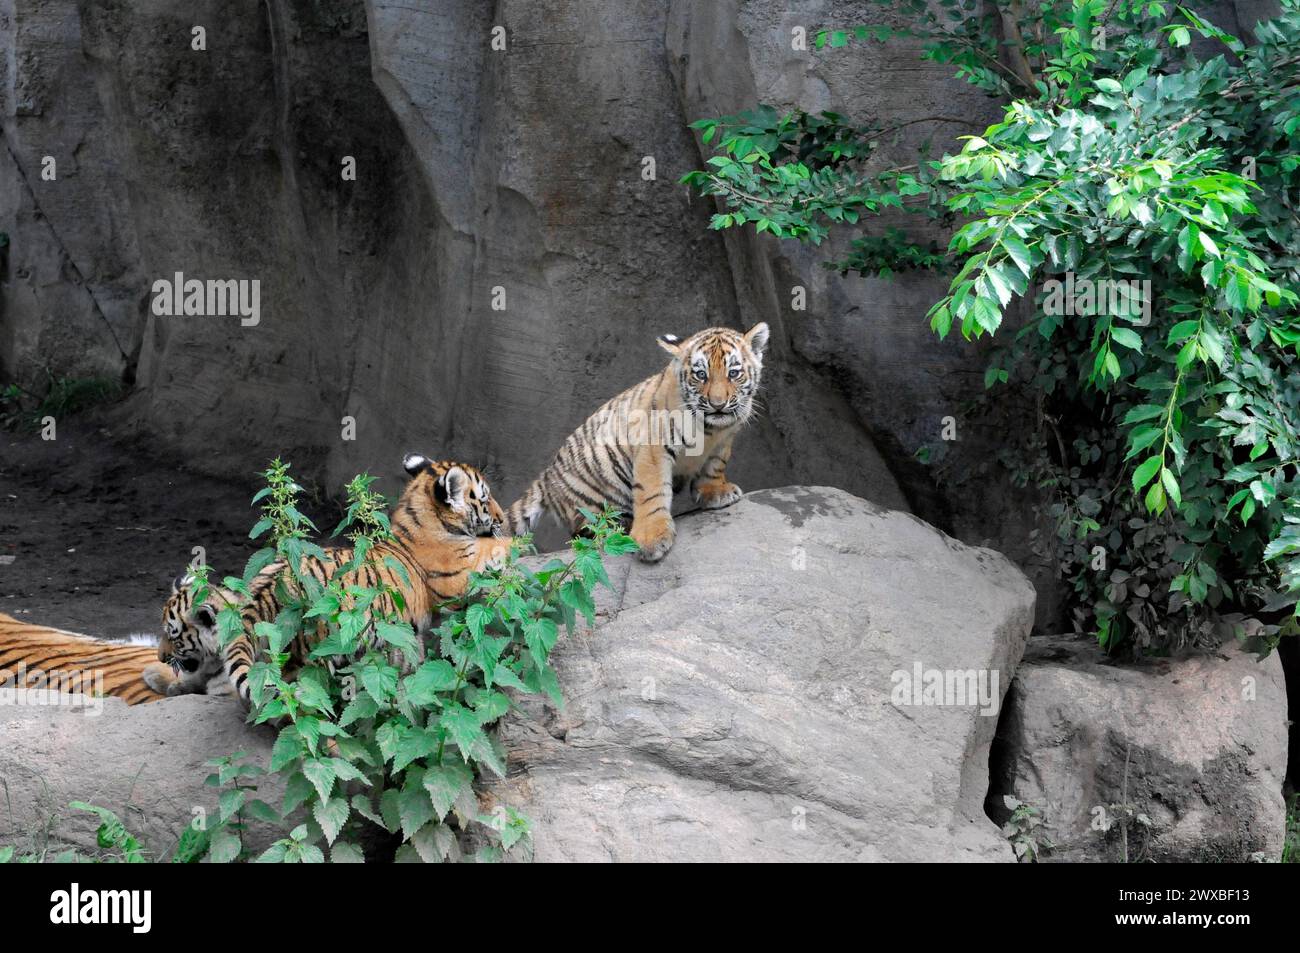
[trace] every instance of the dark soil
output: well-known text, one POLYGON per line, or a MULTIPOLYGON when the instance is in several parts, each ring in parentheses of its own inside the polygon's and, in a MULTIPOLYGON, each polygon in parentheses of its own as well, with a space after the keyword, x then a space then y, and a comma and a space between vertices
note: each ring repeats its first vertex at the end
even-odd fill
POLYGON ((87 417, 60 419, 56 440, 44 441, 38 433, 0 431, 0 611, 28 621, 104 637, 119 637, 138 632, 157 633, 171 580, 191 562, 195 546, 203 546, 215 577, 239 573, 256 546, 246 536, 256 517, 249 503, 256 488, 253 463, 247 484, 223 481, 189 471, 177 461, 164 459, 143 441, 118 435, 103 418, 87 417))

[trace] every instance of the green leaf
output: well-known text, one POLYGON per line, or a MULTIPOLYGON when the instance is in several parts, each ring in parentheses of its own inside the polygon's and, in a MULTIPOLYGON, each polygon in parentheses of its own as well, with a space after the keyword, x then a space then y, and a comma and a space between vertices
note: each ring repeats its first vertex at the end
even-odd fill
POLYGON ((388 788, 382 794, 380 800, 380 814, 386 828, 391 832, 396 832, 401 829, 401 814, 400 805, 401 791, 396 788, 388 788))
POLYGON ((1106 350, 1104 357, 1104 366, 1107 373, 1114 379, 1118 380, 1121 373, 1121 369, 1117 358, 1113 352, 1106 350))
POLYGON ((425 824, 411 839, 411 845, 425 863, 440 863, 450 858, 456 847, 456 839, 454 831, 446 825, 438 823, 425 824))
POLYGON ((1136 405, 1128 411, 1122 421, 1125 425, 1140 422, 1163 416, 1166 410, 1162 406, 1151 404, 1136 405))
POLYGON ((443 658, 424 662, 414 673, 403 679, 403 686, 413 704, 427 705, 438 703, 440 694, 452 691, 459 681, 454 667, 443 658))
POLYGON ((331 847, 329 859, 331 863, 364 863, 365 859, 361 848, 349 842, 340 841, 331 847))
POLYGON ((301 672, 295 685, 295 695, 300 704, 314 710, 327 713, 332 711, 333 705, 327 685, 328 676, 325 670, 317 668, 306 668, 301 672))
POLYGON ((506 695, 495 691, 484 691, 477 694, 474 704, 474 709, 481 723, 485 725, 497 720, 502 717, 510 710, 510 700, 506 695))
POLYGON ((452 764, 427 767, 423 777, 423 783, 438 820, 442 821, 460 796, 472 791, 472 774, 469 768, 462 765, 452 764))
POLYGON ((340 796, 319 801, 313 805, 312 813, 325 835, 327 843, 332 844, 338 836, 352 811, 346 797, 340 796))
POLYGON ((482 638, 486 627, 491 621, 493 617, 493 609, 481 603, 473 603, 466 612, 466 624, 474 638, 477 640, 482 638))
POLYGON ((434 753, 438 747, 438 741, 435 734, 421 729, 410 729, 402 738, 394 752, 392 768, 394 772, 400 771, 416 760, 434 753))
POLYGON ((559 594, 561 601, 583 615, 587 621, 588 625, 594 625, 595 606, 590 593, 581 581, 577 579, 570 579, 561 586, 559 594))
POLYGON ((243 625, 239 610, 233 606, 225 606, 217 612, 217 624, 220 647, 224 648, 228 646, 243 634, 243 625))
MULTIPOLYGON (((171 863, 197 863, 209 852, 211 841, 211 835, 207 829, 198 830, 191 824, 185 827, 180 836, 175 850, 171 859, 171 863)), ((5 849, 0 849, 0 863, 6 862, 5 849)), ((7 848, 11 853, 13 848, 7 848)))
POLYGON ((1003 236, 1001 244, 1009 254, 1015 264, 1026 278, 1031 277, 1034 264, 1033 256, 1028 247, 1018 239, 1010 235, 1003 236))
POLYGON ((1166 507, 1166 497, 1164 489, 1161 482, 1157 481, 1152 483, 1147 492, 1144 502, 1146 509, 1150 512, 1158 514, 1162 513, 1166 507))
POLYGON ((242 850, 242 843, 239 835, 228 828, 223 827, 212 831, 210 839, 210 846, 207 857, 210 863, 231 863, 238 858, 242 850))
POLYGON ((286 783, 286 789, 281 810, 282 817, 286 817, 305 802, 313 792, 313 785, 302 772, 298 771, 291 774, 286 783))
POLYGON ((329 760, 319 759, 309 759, 304 761, 302 769, 303 774, 311 784, 322 801, 326 800, 330 797, 337 775, 334 767, 329 760))
POLYGON ((396 691, 399 673, 395 667, 384 664, 369 664, 362 667, 360 674, 363 686, 377 702, 386 703, 392 698, 396 691))
POLYGON ((245 805, 245 812, 249 817, 262 822, 272 824, 279 824, 282 820, 281 815, 272 807, 264 801, 257 799, 252 799, 245 805))
POLYGON ((255 863, 282 863, 286 862, 288 851, 287 845, 281 842, 274 844, 256 859, 255 863))
POLYGON ((409 660, 418 657, 419 647, 413 628, 409 623, 403 622, 379 621, 376 625, 376 633, 385 643, 397 647, 409 660))
POLYGON ((468 756, 476 744, 484 735, 478 718, 475 713, 459 704, 454 703, 447 706, 439 717, 439 725, 447 731, 451 739, 464 755, 468 756))
POLYGON ((548 618, 528 619, 523 626, 523 632, 526 646, 538 666, 546 663, 550 652, 558 641, 559 633, 555 622, 548 618))
POLYGON ((1112 327, 1110 331, 1111 339, 1129 349, 1141 352, 1142 348, 1142 341, 1140 336, 1131 329, 1119 327, 1112 327))
POLYGON ((1199 331, 1200 325, 1200 319, 1195 320, 1187 320, 1179 322, 1172 327, 1169 332, 1167 342, 1168 346, 1172 347, 1184 341, 1199 331))
POLYGON ((362 719, 374 717, 378 713, 379 708, 373 697, 364 691, 346 706, 338 722, 339 726, 345 728, 362 719))
POLYGON ((1170 470, 1166 468, 1162 468, 1160 473, 1161 481, 1167 493, 1169 499, 1171 499, 1176 507, 1181 507, 1181 491, 1178 483, 1170 470))
POLYGON ((233 788, 222 792, 219 798, 219 819, 223 823, 238 812, 243 806, 247 794, 243 789, 233 788))
POLYGON ((398 804, 401 828, 404 836, 408 839, 433 817, 433 806, 429 796, 423 786, 419 772, 410 773, 398 799, 398 804))
POLYGON ((1154 478, 1164 463, 1162 455, 1156 455, 1148 458, 1133 472, 1132 482, 1134 491, 1139 492, 1154 478))
POLYGON ((306 754, 306 749, 298 735, 297 729, 293 726, 288 726, 280 731, 272 748, 270 770, 274 773, 282 771, 285 767, 296 762, 298 758, 306 754))

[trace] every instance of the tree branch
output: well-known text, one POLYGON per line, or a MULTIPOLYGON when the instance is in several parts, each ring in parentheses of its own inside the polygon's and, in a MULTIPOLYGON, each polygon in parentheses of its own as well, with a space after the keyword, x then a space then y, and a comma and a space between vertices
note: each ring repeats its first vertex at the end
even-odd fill
POLYGON ((1013 72, 1029 92, 1035 89, 1036 77, 1025 54, 1025 45, 1019 24, 1023 14, 1019 0, 1012 0, 1005 9, 999 8, 999 16, 1006 50, 1013 72))

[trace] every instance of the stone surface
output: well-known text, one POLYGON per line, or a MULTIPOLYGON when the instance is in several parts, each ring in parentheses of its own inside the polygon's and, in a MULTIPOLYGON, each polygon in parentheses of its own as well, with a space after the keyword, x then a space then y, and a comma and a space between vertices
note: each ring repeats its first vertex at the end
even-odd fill
MULTIPOLYGON (((167 859, 198 808, 215 817, 219 791, 202 783, 212 770, 205 761, 245 751, 254 763, 268 765, 274 731, 245 725, 240 707, 226 697, 186 696, 130 707, 119 699, 66 695, 57 696, 58 704, 38 703, 39 696, 26 697, 15 705, 12 689, 0 692, 0 773, 6 802, 0 812, 0 846, 15 846, 18 853, 75 847, 84 852, 95 852, 97 817, 68 808, 71 801, 85 801, 114 811, 154 858, 167 859)), ((282 783, 262 778, 257 796, 278 807, 283 795, 282 783)), ((258 824, 249 838, 250 849, 263 850, 275 836, 271 828, 258 824)))
MULTIPOLYGON (((648 567, 630 557, 611 562, 613 591, 602 594, 597 627, 562 639, 553 655, 567 702, 563 712, 532 698, 501 725, 511 764, 508 778, 485 791, 484 810, 502 799, 533 817, 538 860, 1011 860, 1010 848, 982 810, 998 704, 1027 640, 1035 597, 1026 579, 1002 555, 963 545, 907 514, 880 508, 836 489, 792 487, 756 492, 726 510, 683 515, 675 548, 662 563, 648 567), (995 672, 986 706, 894 704, 895 674, 922 669, 995 672)), ((61 705, 0 706, 0 766, 11 808, 0 816, 0 844, 93 846, 94 822, 65 809, 71 800, 89 800, 115 810, 157 856, 165 856, 197 806, 212 811, 216 792, 203 786, 206 759, 243 750, 265 765, 273 732, 247 727, 230 699, 187 696, 128 709, 114 698, 61 705)), ((280 786, 266 782, 260 796, 278 804, 280 786)), ((254 847, 263 847, 271 832, 259 826, 254 847)))
MULTIPOLYGON (((503 498, 523 488, 571 431, 604 400, 663 366, 654 337, 718 324, 745 325, 774 317, 736 301, 724 242, 706 229, 709 210, 675 180, 700 160, 663 53, 668 6, 665 0, 484 3, 455 0, 430 8, 405 2, 149 0, 80 5, 71 0, 0 0, 0 45, 7 66, 0 229, 9 233, 0 373, 36 383, 47 365, 60 374, 125 376, 131 387, 123 419, 214 472, 245 474, 278 451, 331 490, 360 469, 388 473, 408 449, 494 466, 503 498), (241 329, 236 318, 160 318, 148 310, 151 283, 179 272, 189 277, 259 279, 262 323, 241 329), (486 45, 497 22, 508 30, 509 49, 496 55, 486 45), (189 48, 194 23, 208 26, 208 51, 189 48), (39 177, 46 154, 58 160, 56 181, 39 177), (344 156, 357 159, 356 182, 340 178, 344 156), (356 440, 340 440, 345 415, 356 419, 356 440), (656 179, 640 178, 645 155, 656 157, 656 179), (489 308, 495 288, 506 294, 506 311, 489 308)), ((736 477, 752 487, 804 480, 808 472, 889 505, 907 506, 895 480, 834 382, 779 338, 772 347, 764 416, 737 447, 736 477)))
POLYGON ((998 701, 1023 650, 1033 615, 1033 592, 1024 576, 999 554, 958 543, 909 515, 882 509, 829 487, 756 491, 729 509, 682 517, 676 544, 663 563, 650 568, 624 561, 597 628, 562 640, 553 656, 567 700, 562 713, 533 702, 503 729, 513 771, 492 793, 534 818, 537 860, 839 860, 1012 860, 1011 849, 982 810, 998 701), (974 706, 894 705, 895 673, 911 674, 918 664, 925 670, 997 672, 992 710, 985 716, 974 706))
POLYGON ((1261 662, 1230 644, 1217 654, 1122 667, 1107 663, 1093 644, 1071 639, 1034 638, 1016 674, 997 741, 990 811, 1005 813, 998 795, 1008 793, 1039 810, 1049 837, 1058 847, 1046 858, 1067 861, 1113 861, 1123 859, 1121 824, 1104 831, 1093 828, 1099 808, 1116 821, 1124 812, 1111 806, 1127 804, 1150 820, 1151 825, 1129 825, 1129 861, 1243 861, 1258 852, 1274 860, 1280 855, 1285 825, 1285 808, 1281 793, 1287 766, 1287 701, 1281 664, 1276 653, 1261 662))

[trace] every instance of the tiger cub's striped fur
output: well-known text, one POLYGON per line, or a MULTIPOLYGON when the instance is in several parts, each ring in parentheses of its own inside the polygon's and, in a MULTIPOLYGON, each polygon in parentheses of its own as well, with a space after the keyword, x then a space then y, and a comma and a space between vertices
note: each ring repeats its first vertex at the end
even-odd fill
POLYGON ((45 689, 61 692, 120 697, 129 705, 158 700, 162 697, 140 681, 141 670, 153 661, 155 651, 152 644, 144 644, 102 640, 45 626, 28 623, 0 613, 0 688, 45 689))
POLYGON ((583 521, 578 508, 601 509, 606 502, 631 515, 630 535, 638 542, 643 560, 654 562, 664 557, 674 543, 675 529, 670 510, 674 489, 687 484, 694 500, 705 508, 720 508, 739 500, 742 490, 726 479, 725 471, 737 430, 750 418, 761 375, 763 354, 769 335, 767 324, 761 322, 744 334, 728 328, 708 328, 683 341, 669 334, 658 342, 673 358, 664 370, 608 401, 566 440, 551 463, 507 512, 507 531, 518 536, 535 528, 543 512, 552 512, 571 532, 579 530, 583 521))
MULTIPOLYGON (((449 461, 434 462, 415 454, 407 456, 403 464, 411 478, 391 516, 392 540, 374 545, 367 563, 343 576, 344 584, 370 588, 391 587, 401 592, 403 604, 400 608, 387 592, 376 598, 368 611, 401 618, 411 624, 422 637, 428 630, 436 606, 465 594, 471 572, 482 571, 509 553, 511 539, 497 537, 504 515, 481 472, 470 466, 449 461), (386 562, 391 558, 404 569, 410 584, 386 562)), ((220 651, 215 617, 225 595, 216 593, 199 606, 186 607, 179 593, 171 597, 163 617, 182 620, 181 632, 159 647, 159 657, 176 668, 203 673, 220 664, 244 707, 251 706, 249 670, 268 648, 254 629, 257 621, 273 622, 281 609, 299 593, 298 584, 282 562, 270 564, 254 579, 247 604, 241 607, 242 633, 220 651)), ((354 553, 349 547, 326 549, 326 558, 306 557, 300 570, 324 584, 354 553)), ((307 662, 312 648, 324 635, 324 622, 316 629, 303 633, 285 649, 291 657, 284 674, 289 678, 307 662)), ((362 653, 373 643, 373 629, 363 634, 362 653)), ((186 688, 167 688, 173 694, 186 688)))
MULTIPOLYGON (((162 633, 157 650, 157 660, 146 666, 142 678, 152 690, 166 696, 195 693, 212 695, 230 687, 226 676, 216 628, 216 613, 222 605, 238 603, 239 598, 233 591, 214 586, 210 587, 208 598, 201 604, 194 604, 195 589, 193 576, 183 575, 173 580, 171 596, 164 605, 162 633)), ((284 568, 283 562, 267 565, 252 581, 249 592, 259 599, 284 568)))

